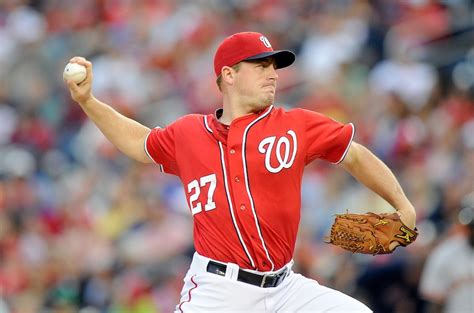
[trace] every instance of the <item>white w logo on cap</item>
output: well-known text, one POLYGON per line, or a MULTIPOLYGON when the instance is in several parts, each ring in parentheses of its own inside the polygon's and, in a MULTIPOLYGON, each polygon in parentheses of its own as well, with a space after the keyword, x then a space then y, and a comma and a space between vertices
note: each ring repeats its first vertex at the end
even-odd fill
POLYGON ((271 48, 272 47, 269 41, 265 36, 262 36, 259 38, 267 48, 271 48))

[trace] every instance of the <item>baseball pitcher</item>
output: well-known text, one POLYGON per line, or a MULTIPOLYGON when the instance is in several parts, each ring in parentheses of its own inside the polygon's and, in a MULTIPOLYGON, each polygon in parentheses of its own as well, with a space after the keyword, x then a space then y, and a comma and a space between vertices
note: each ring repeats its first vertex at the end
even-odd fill
POLYGON ((362 183, 383 197, 397 210, 396 214, 381 214, 341 215, 337 217, 328 240, 332 243, 354 252, 377 254, 391 252, 399 245, 406 246, 416 239, 415 222, 415 211, 391 171, 377 158, 363 146, 353 141, 355 129, 353 124, 342 124, 318 113, 302 109, 287 110, 273 106, 278 78, 277 70, 291 65, 296 58, 293 52, 285 50, 274 50, 265 35, 254 32, 242 32, 225 38, 215 52, 214 67, 218 87, 222 94, 222 107, 212 114, 205 115, 191 114, 182 117, 166 127, 150 129, 122 115, 92 95, 92 63, 81 57, 74 57, 69 61, 87 67, 87 78, 79 84, 67 81, 72 97, 112 143, 129 157, 144 163, 154 162, 166 173, 178 176, 182 182, 194 224, 194 243, 196 252, 186 276, 176 312, 372 312, 364 304, 338 291, 322 286, 316 281, 293 272, 292 260, 300 217, 300 200, 302 176, 305 166, 317 158, 340 165, 362 183))

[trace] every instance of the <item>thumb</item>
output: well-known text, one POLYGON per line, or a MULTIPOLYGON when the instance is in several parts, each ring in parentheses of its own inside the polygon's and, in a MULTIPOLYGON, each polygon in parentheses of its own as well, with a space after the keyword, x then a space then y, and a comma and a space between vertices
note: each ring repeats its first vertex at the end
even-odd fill
POLYGON ((394 241, 392 241, 389 246, 390 253, 391 252, 392 252, 399 246, 401 245, 398 242, 394 241))

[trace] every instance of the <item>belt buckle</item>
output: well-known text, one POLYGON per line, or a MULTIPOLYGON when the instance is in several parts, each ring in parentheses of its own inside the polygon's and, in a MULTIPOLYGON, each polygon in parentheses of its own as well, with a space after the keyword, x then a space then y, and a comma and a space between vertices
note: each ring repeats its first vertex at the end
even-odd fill
POLYGON ((262 289, 265 285, 267 278, 272 277, 270 278, 275 278, 272 287, 274 287, 277 285, 281 278, 285 277, 286 275, 286 268, 281 271, 277 273, 267 274, 263 275, 263 278, 260 286, 262 289))
POLYGON ((283 270, 276 274, 275 275, 276 278, 275 283, 275 287, 277 286, 284 280, 288 273, 288 269, 286 268, 283 269, 283 270))
POLYGON ((271 276, 273 274, 265 274, 264 276, 263 274, 263 278, 262 281, 260 285, 261 288, 265 288, 264 287, 267 277, 271 276))

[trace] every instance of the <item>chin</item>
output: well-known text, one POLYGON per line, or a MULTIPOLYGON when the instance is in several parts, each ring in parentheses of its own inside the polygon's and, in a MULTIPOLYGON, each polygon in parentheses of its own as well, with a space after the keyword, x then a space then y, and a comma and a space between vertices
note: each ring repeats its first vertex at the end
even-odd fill
POLYGON ((263 97, 260 97, 260 99, 255 101, 251 106, 252 109, 250 110, 253 112, 257 112, 261 111, 265 109, 274 103, 274 96, 272 95, 267 95, 263 97))
POLYGON ((270 96, 269 96, 261 103, 266 103, 265 107, 272 105, 273 105, 274 101, 274 96, 272 95, 270 96))
POLYGON ((259 103, 255 105, 251 108, 251 112, 256 113, 264 110, 268 107, 274 103, 272 102, 264 101, 260 101, 259 103))

